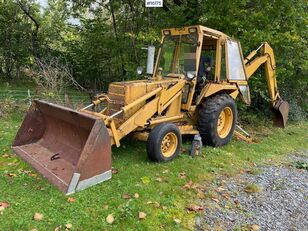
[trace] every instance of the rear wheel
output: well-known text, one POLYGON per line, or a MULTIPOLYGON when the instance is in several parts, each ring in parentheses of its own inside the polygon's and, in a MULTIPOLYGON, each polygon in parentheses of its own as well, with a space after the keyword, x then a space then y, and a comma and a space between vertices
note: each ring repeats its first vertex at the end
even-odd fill
POLYGON ((202 105, 199 110, 198 127, 200 134, 204 143, 215 147, 224 145, 230 142, 233 135, 237 118, 237 112, 236 105, 233 99, 230 95, 226 94, 219 94, 207 99, 202 105))
POLYGON ((154 161, 161 162, 165 162, 169 161, 173 159, 180 153, 180 149, 182 141, 182 139, 181 134, 179 130, 174 124, 170 123, 162 123, 153 128, 148 138, 147 143, 147 152, 150 159, 154 161))

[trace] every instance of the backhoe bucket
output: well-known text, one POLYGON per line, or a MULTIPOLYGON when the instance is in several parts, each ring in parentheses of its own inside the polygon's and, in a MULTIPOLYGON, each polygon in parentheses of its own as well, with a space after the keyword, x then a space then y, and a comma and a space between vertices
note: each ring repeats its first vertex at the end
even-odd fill
POLYGON ((93 116, 64 107, 43 101, 36 100, 32 104, 17 134, 12 147, 14 151, 64 193, 69 194, 82 190, 88 187, 102 182, 111 178, 111 148, 110 137, 103 121, 93 116))
POLYGON ((273 108, 274 114, 274 126, 284 128, 286 127, 286 124, 288 119, 289 109, 289 105, 287 101, 283 101, 281 98, 274 106, 273 108))

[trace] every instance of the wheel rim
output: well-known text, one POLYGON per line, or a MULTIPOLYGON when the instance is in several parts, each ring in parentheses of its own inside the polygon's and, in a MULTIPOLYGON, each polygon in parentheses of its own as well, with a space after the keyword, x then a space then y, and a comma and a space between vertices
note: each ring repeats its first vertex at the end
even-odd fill
POLYGON ((225 107, 221 112, 218 118, 217 125, 217 131, 218 135, 220 138, 224 138, 227 137, 231 130, 233 122, 233 113, 231 108, 229 107, 225 107))
POLYGON ((178 140, 176 134, 169 132, 163 138, 161 144, 161 152, 164 157, 168 157, 172 156, 175 152, 178 144, 178 140))

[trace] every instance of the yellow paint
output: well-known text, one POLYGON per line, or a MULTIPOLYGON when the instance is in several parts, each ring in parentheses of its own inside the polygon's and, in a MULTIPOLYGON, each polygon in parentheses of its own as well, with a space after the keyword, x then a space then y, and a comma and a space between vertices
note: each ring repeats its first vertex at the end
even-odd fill
POLYGON ((253 60, 251 62, 251 60, 257 53, 256 51, 252 51, 245 59, 246 65, 245 67, 248 79, 252 76, 257 69, 263 64, 265 64, 265 69, 267 85, 268 91, 273 105, 275 105, 276 101, 280 98, 277 86, 276 76, 275 69, 276 71, 276 66, 273 49, 271 48, 269 44, 265 42, 262 46, 261 49, 261 55, 253 60))
POLYGON ((171 157, 175 152, 177 148, 178 143, 178 139, 175 133, 171 132, 168 132, 163 138, 161 144, 161 152, 164 157, 171 157))
POLYGON ((233 120, 233 113, 230 107, 225 107, 221 112, 218 118, 217 125, 217 133, 221 139, 226 138, 230 132, 231 128, 232 128, 233 120))
MULTIPOLYGON (((215 70, 214 80, 208 80, 198 97, 194 96, 197 83, 196 78, 188 80, 184 74, 170 73, 164 77, 159 69, 160 56, 165 38, 164 30, 162 32, 161 47, 158 51, 157 58, 152 78, 149 80, 138 80, 122 82, 115 82, 110 84, 108 90, 108 94, 100 94, 92 104, 97 105, 107 102, 107 107, 100 112, 95 112, 88 110, 81 110, 103 120, 111 137, 111 145, 120 146, 120 140, 132 132, 134 137, 140 140, 146 140, 149 134, 149 130, 158 124, 165 122, 172 122, 176 124, 180 130, 182 134, 198 134, 197 126, 198 116, 198 105, 202 103, 206 98, 223 92, 228 94, 235 100, 239 94, 239 86, 248 85, 247 81, 256 70, 263 64, 265 64, 266 76, 267 84, 271 99, 274 103, 279 97, 275 75, 275 61, 272 48, 266 43, 263 44, 261 55, 253 60, 252 60, 257 54, 257 50, 253 51, 243 60, 241 48, 239 43, 240 54, 247 80, 236 81, 238 80, 229 81, 229 74, 228 49, 224 44, 231 38, 221 32, 199 25, 180 28, 175 28, 165 29, 170 34, 167 36, 178 36, 196 32, 198 36, 198 41, 196 51, 196 73, 198 73, 199 64, 202 48, 212 47, 216 48, 215 70), (189 85, 190 89, 187 97, 187 101, 182 103, 184 87, 189 85), (226 79, 220 80, 222 69, 226 69, 226 79), (222 58, 225 58, 225 67, 222 67, 222 58), (224 52, 225 57, 221 57, 224 52), (117 116, 113 116, 116 112, 117 116)), ((229 134, 232 124, 233 112, 228 106, 220 113, 217 126, 219 136, 223 138, 229 134)), ((173 152, 174 146, 170 147, 171 143, 175 145, 177 141, 176 136, 168 133, 161 148, 165 156, 170 156, 173 152)), ((175 57, 180 54, 180 44, 176 44, 175 57)), ((171 67, 175 70, 176 64, 174 59, 171 67)))

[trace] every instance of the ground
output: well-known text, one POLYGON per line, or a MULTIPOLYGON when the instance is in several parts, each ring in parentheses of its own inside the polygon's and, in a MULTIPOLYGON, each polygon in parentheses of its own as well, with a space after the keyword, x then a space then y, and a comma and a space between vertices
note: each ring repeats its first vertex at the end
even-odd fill
POLYGON ((213 193, 212 198, 204 201, 204 205, 205 211, 204 215, 196 218, 197 230, 278 230, 308 230, 308 221, 306 217, 308 213, 308 164, 308 150, 305 151, 292 153, 279 163, 275 162, 273 163, 269 162, 265 165, 259 166, 252 172, 246 172, 230 179, 223 177, 214 184, 212 183, 210 187, 213 193))
POLYGON ((10 146, 22 120, 22 116, 13 114, 0 119, 0 230, 54 230, 61 225, 63 231, 66 224, 72 230, 192 230, 196 228, 196 217, 200 217, 207 211, 204 205, 204 199, 213 197, 209 185, 219 181, 222 177, 233 177, 244 172, 254 172, 256 167, 270 161, 277 163, 289 153, 299 152, 308 149, 307 137, 308 123, 291 124, 285 129, 273 128, 268 121, 260 121, 258 125, 253 124, 245 126, 255 137, 255 143, 251 144, 235 140, 221 148, 204 147, 202 151, 202 155, 192 159, 187 153, 190 147, 189 141, 185 141, 181 155, 173 161, 165 164, 159 164, 149 161, 146 154, 145 143, 124 140, 120 148, 113 148, 113 179, 67 197, 60 192, 11 151, 10 146))

